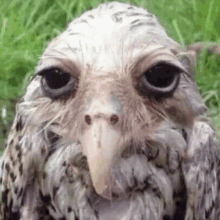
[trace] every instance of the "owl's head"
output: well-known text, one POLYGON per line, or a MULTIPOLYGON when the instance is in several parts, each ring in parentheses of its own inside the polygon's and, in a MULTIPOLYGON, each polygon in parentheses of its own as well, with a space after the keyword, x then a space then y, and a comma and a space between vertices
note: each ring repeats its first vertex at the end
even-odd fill
POLYGON ((205 108, 198 93, 189 71, 189 62, 186 54, 175 41, 168 37, 165 31, 158 22, 155 16, 142 8, 120 3, 109 3, 101 5, 97 8, 87 12, 69 24, 67 29, 50 43, 41 57, 35 73, 28 87, 22 103, 19 106, 19 110, 26 118, 28 127, 40 128, 46 132, 51 132, 62 138, 63 142, 70 143, 77 142, 80 146, 78 150, 86 156, 93 185, 98 194, 102 194, 109 179, 111 166, 121 157, 143 150, 149 142, 154 141, 154 135, 163 123, 167 123, 182 127, 191 127, 196 116, 204 112, 205 108))

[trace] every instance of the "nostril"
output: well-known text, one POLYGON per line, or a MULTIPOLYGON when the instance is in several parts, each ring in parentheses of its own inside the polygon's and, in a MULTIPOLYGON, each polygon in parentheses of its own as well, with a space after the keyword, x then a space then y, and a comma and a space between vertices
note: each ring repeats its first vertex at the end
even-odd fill
POLYGON ((114 125, 118 122, 119 119, 117 115, 113 114, 110 118, 110 122, 113 126, 114 125))
POLYGON ((85 115, 85 122, 89 125, 90 125, 92 120, 90 116, 89 115, 85 115))

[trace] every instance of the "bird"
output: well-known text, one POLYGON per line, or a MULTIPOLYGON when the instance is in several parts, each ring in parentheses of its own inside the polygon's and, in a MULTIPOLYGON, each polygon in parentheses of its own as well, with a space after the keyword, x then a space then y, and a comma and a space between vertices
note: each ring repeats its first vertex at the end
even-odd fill
POLYGON ((15 118, 8 139, 6 148, 0 160, 1 213, 4 220, 166 220, 220 220, 220 169, 218 141, 208 115, 208 110, 203 101, 193 77, 193 52, 197 51, 193 46, 188 49, 181 46, 166 34, 165 30, 158 21, 157 17, 143 8, 125 3, 112 2, 103 4, 84 13, 69 24, 65 31, 50 42, 41 56, 24 94, 17 105, 15 118))

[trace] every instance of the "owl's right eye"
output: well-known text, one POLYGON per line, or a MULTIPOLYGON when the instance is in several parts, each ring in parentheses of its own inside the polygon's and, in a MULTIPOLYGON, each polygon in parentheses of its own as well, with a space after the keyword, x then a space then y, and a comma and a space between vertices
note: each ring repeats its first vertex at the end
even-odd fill
POLYGON ((73 77, 68 73, 58 68, 50 68, 52 69, 47 69, 40 72, 39 75, 43 76, 42 77, 41 82, 41 86, 45 94, 54 99, 65 96, 70 95, 76 88, 76 79, 73 77))

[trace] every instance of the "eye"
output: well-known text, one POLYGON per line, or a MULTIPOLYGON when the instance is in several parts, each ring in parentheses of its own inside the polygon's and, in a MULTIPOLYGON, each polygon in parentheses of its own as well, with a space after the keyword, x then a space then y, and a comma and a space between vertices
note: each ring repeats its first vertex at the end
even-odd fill
POLYGON ((69 95, 76 89, 76 79, 70 76, 70 74, 58 68, 53 68, 45 70, 44 70, 38 74, 42 76, 41 82, 41 86, 45 94, 52 98, 56 99, 57 98, 69 95))
POLYGON ((70 75, 58 69, 52 69, 50 70, 49 70, 45 72, 44 73, 44 79, 47 85, 50 89, 58 89, 65 86, 69 82, 70 78, 70 75))
POLYGON ((139 89, 142 94, 148 96, 153 96, 157 98, 168 97, 166 96, 171 96, 177 87, 179 83, 181 69, 171 64, 163 63, 159 63, 148 70, 140 77, 139 82, 139 89))

